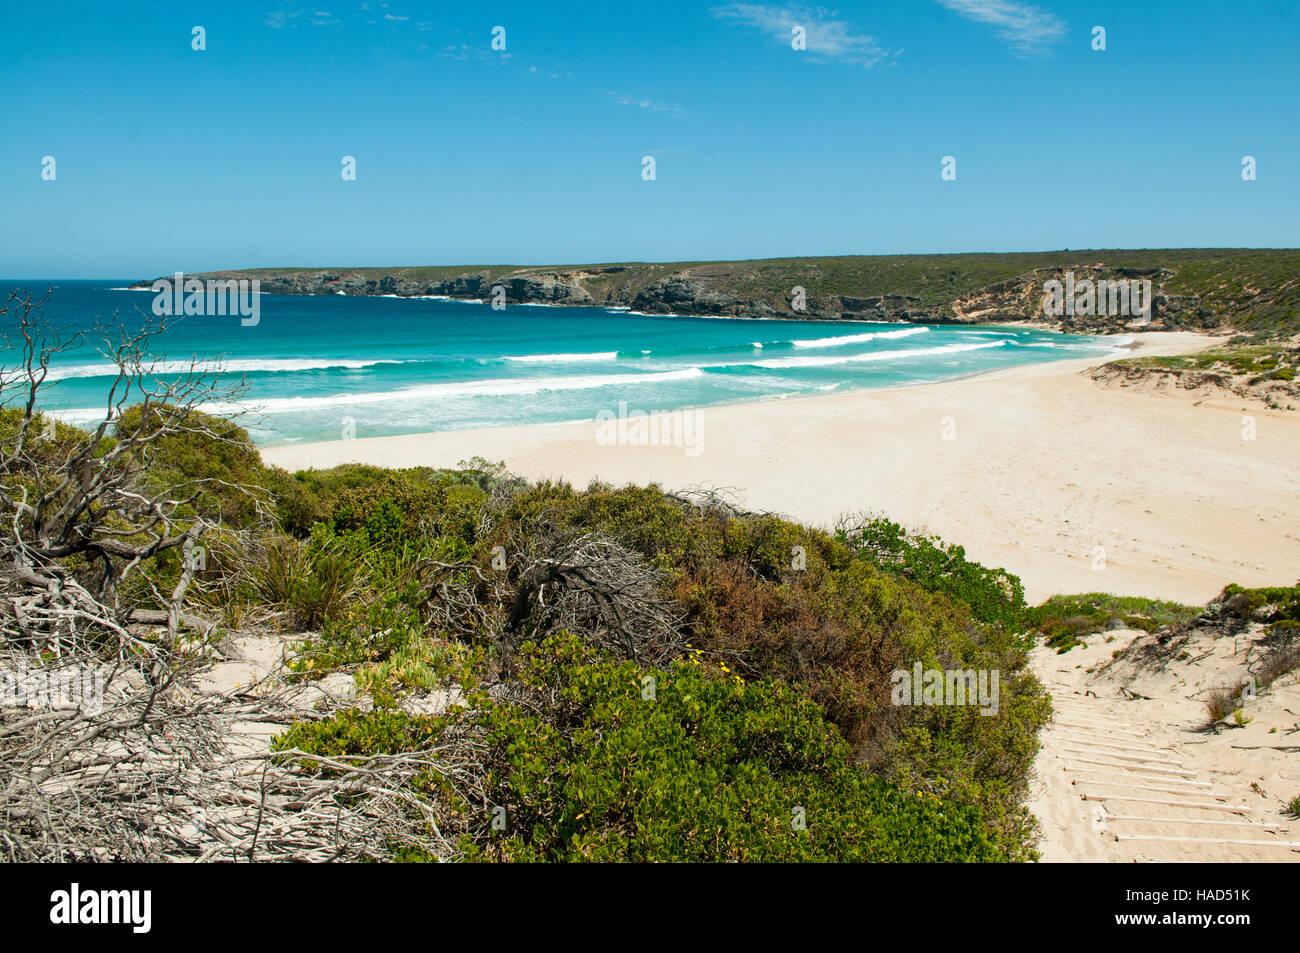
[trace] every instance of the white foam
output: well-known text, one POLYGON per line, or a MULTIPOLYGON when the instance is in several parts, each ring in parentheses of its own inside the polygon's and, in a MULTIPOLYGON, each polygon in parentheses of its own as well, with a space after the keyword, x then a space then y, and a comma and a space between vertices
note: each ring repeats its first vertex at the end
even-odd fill
MULTIPOLYGON (((152 375, 174 375, 192 372, 212 373, 293 372, 297 371, 332 368, 358 369, 383 364, 399 364, 405 362, 397 360, 352 360, 332 358, 306 359, 265 359, 218 361, 155 361, 142 367, 144 373, 152 375)), ((51 381, 79 378, 116 377, 119 370, 118 365, 107 362, 61 366, 50 367, 47 379, 51 381)))
POLYGON ((525 363, 566 363, 589 362, 617 360, 618 351, 609 351, 607 352, 570 353, 536 354, 515 356, 511 355, 504 356, 503 360, 525 363))
POLYGON ((106 411, 104 407, 93 407, 89 408, 73 408, 61 410, 46 410, 43 412, 61 421, 73 425, 100 421, 104 419, 106 411))
MULTIPOLYGON (((1024 347, 1071 350, 1086 350, 1090 351, 1105 350, 1112 345, 1102 342, 1071 342, 1067 343, 1049 342, 1012 342, 1020 347, 1024 347)), ((1125 345, 1114 345, 1119 348, 1125 345)))
POLYGON ((790 342, 797 348, 819 348, 843 346, 867 342, 878 338, 883 339, 900 338, 928 332, 930 328, 922 326, 887 332, 872 332, 804 340, 797 340, 790 342))
POLYGON ((494 396, 525 395, 555 391, 588 389, 611 386, 628 386, 694 379, 704 375, 700 367, 693 367, 681 370, 656 373, 588 375, 532 378, 504 378, 419 385, 398 390, 352 394, 345 393, 316 397, 272 398, 238 404, 229 402, 214 402, 202 405, 199 409, 212 414, 229 414, 241 411, 260 413, 307 411, 320 408, 403 401, 407 402, 470 396, 494 396))
POLYGON ((788 368, 829 366, 855 362, 885 361, 915 358, 1000 347, 1006 344, 1005 340, 994 342, 946 345, 941 347, 904 349, 884 351, 874 351, 853 355, 829 357, 796 357, 747 362, 753 366, 768 368, 788 368))

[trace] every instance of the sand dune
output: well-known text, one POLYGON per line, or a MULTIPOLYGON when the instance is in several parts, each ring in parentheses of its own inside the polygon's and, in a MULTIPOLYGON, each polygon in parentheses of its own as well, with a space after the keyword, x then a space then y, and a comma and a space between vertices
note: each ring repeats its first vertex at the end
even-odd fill
POLYGON ((1042 736, 1029 803, 1043 830, 1039 848, 1045 862, 1300 862, 1300 822, 1284 806, 1300 793, 1300 686, 1294 672, 1244 704, 1245 724, 1207 732, 1204 699, 1211 688, 1230 685, 1239 688, 1250 658, 1260 655, 1250 636, 1218 637, 1202 631, 1193 637, 1188 652, 1161 666, 1107 665, 1115 654, 1145 635, 1139 631, 1119 630, 1089 637, 1086 645, 1061 654, 1041 645, 1031 655, 1031 666, 1052 695, 1057 717, 1042 736))

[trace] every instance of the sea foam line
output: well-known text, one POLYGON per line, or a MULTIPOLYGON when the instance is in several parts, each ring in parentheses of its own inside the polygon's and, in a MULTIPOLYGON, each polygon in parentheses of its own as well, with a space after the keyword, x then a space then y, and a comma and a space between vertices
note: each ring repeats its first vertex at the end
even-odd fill
POLYGON ((888 332, 872 332, 815 339, 797 340, 790 342, 797 348, 817 348, 843 346, 852 344, 863 343, 876 339, 887 339, 907 337, 917 334, 929 332, 930 328, 922 326, 909 328, 888 332))
POLYGON ((1004 346, 1006 341, 983 343, 956 344, 930 348, 920 348, 865 352, 861 354, 831 357, 796 357, 744 362, 748 365, 771 369, 828 366, 850 363, 907 359, 994 348, 1004 346))
POLYGON ((608 351, 606 352, 571 353, 534 354, 513 356, 509 355, 503 356, 504 360, 523 363, 564 363, 610 361, 618 359, 618 351, 608 351))
MULTIPOLYGON (((144 373, 151 375, 173 375, 193 372, 204 373, 247 373, 264 372, 271 373, 333 368, 357 369, 384 364, 399 364, 405 362, 397 360, 352 360, 331 358, 309 359, 261 359, 218 361, 156 361, 142 367, 144 373)), ((116 377, 119 370, 118 365, 107 362, 50 367, 47 379, 51 381, 79 378, 116 377)))
POLYGON ((393 391, 345 393, 316 397, 270 398, 239 403, 213 402, 202 405, 199 409, 211 414, 229 414, 241 411, 256 413, 278 413, 399 401, 413 401, 459 397, 524 395, 555 391, 660 383, 698 378, 705 373, 698 366, 684 369, 657 373, 586 375, 533 378, 497 378, 479 381, 465 381, 418 385, 393 391))

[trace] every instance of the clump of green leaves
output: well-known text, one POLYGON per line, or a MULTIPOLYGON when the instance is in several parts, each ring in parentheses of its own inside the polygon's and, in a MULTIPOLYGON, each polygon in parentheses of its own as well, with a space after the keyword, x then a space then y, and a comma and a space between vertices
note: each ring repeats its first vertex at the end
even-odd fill
MULTIPOLYGON (((379 754, 393 754, 424 749, 437 743, 447 723, 447 718, 412 714, 397 709, 377 707, 368 711, 355 708, 343 711, 321 721, 298 723, 272 740, 272 751, 287 751, 296 749, 324 756, 364 757, 379 754)), ((313 759, 304 759, 301 767, 312 773, 333 771, 313 759)))
POLYGON ((1200 608, 1167 601, 1134 597, 1117 596, 1105 593, 1053 596, 1041 605, 1027 610, 1024 614, 1024 624, 1061 654, 1080 644, 1085 637, 1104 631, 1113 619, 1118 619, 1125 627, 1152 632, 1164 625, 1177 626, 1195 618, 1202 612, 1200 608))
POLYGON ((879 516, 841 524, 836 535, 855 550, 861 558, 884 570, 915 582, 927 591, 940 592, 968 606, 973 616, 981 621, 1016 628, 1025 609, 1023 585, 1018 577, 1003 569, 991 569, 968 559, 962 546, 945 544, 939 537, 914 534, 889 519, 879 516))
MULTIPOLYGON (((280 477, 263 464, 256 448, 245 430, 231 421, 189 409, 180 420, 185 424, 148 444, 148 459, 140 461, 147 486, 156 491, 171 489, 180 498, 194 497, 191 512, 232 525, 249 525, 257 521, 259 504, 269 499, 268 490, 280 477)), ((115 422, 113 432, 115 436, 134 433, 140 427, 146 435, 161 430, 165 423, 174 428, 181 410, 167 404, 152 407, 150 419, 145 421, 143 404, 125 408, 115 422)))
POLYGON ((539 646, 525 645, 522 679, 538 699, 555 699, 555 705, 493 706, 485 720, 494 766, 488 778, 488 798, 507 809, 504 830, 491 831, 471 855, 484 859, 564 861, 985 861, 999 859, 976 809, 918 792, 909 793, 862 772, 853 762, 851 750, 814 702, 772 679, 744 683, 682 662, 665 672, 647 673, 631 663, 592 658, 576 639, 556 637, 539 646))
POLYGON ((1247 588, 1230 583, 1216 601, 1229 613, 1241 617, 1253 617, 1271 626, 1300 626, 1300 584, 1289 587, 1267 587, 1247 588))
POLYGON ((273 538, 254 552, 246 567, 251 587, 264 603, 289 611, 302 629, 314 629, 343 614, 355 596, 361 583, 362 567, 354 557, 334 541, 326 538, 305 542, 282 536, 273 538))

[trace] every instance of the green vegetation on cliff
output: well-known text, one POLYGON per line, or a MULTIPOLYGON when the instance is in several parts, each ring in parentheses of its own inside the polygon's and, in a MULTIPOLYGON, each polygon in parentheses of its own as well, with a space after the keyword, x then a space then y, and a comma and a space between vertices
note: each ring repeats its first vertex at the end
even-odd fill
MULTIPOLYGON (((641 262, 533 266, 487 265, 385 267, 266 268, 218 274, 262 279, 264 291, 299 293, 398 294, 444 293, 455 297, 483 297, 497 284, 505 286, 508 299, 573 304, 618 305, 659 312, 803 316, 817 318, 880 316, 901 320, 953 321, 989 314, 1003 321, 1039 317, 1043 280, 1066 271, 1117 278, 1151 278, 1156 296, 1155 327, 1232 329, 1271 336, 1300 332, 1300 249, 1101 249, 1041 252, 781 258, 743 261, 645 263, 641 262), (807 311, 796 313, 792 308, 793 288, 807 292, 807 311)), ((1087 323, 1069 322, 1066 329, 1087 330, 1087 323)), ((1104 322, 1092 322, 1098 329, 1119 329, 1104 322)))

